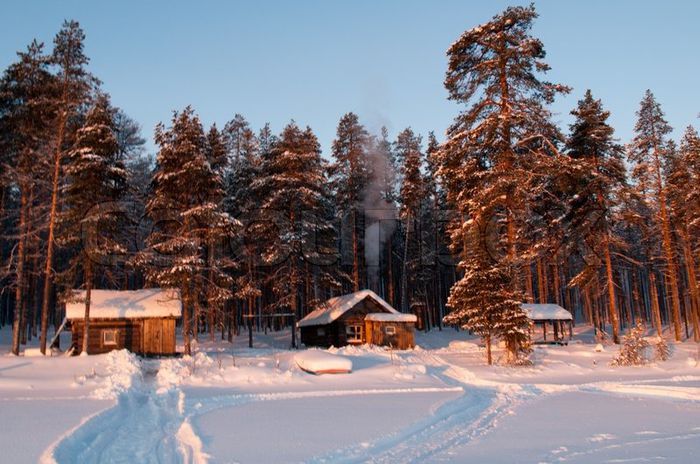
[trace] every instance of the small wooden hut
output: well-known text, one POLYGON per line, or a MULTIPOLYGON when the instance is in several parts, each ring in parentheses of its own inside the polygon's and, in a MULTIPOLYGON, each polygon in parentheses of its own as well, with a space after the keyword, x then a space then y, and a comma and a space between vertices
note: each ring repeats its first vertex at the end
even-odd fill
POLYGON ((332 298, 320 305, 297 324, 301 331, 301 341, 307 346, 337 347, 352 344, 372 344, 392 347, 398 349, 406 349, 414 347, 414 330, 417 319, 415 315, 399 313, 388 303, 371 290, 360 291, 332 298))
MULTIPOLYGON (((182 304, 178 291, 155 288, 132 291, 92 290, 88 330, 88 354, 104 353, 117 349, 127 349, 135 353, 145 355, 176 355, 176 320, 181 316, 182 304)), ((72 347, 79 354, 82 348, 85 310, 85 291, 75 291, 72 301, 66 304, 66 318, 70 325, 72 333, 72 347)))
POLYGON ((573 318, 571 313, 562 307, 556 304, 522 304, 521 306, 526 313, 529 319, 533 322, 533 326, 541 325, 542 329, 542 339, 534 338, 534 334, 531 332, 531 337, 534 343, 552 343, 565 344, 572 339, 572 334, 573 318), (553 335, 548 342, 547 335, 548 324, 552 326, 553 335), (568 340, 565 334, 568 328, 568 340))

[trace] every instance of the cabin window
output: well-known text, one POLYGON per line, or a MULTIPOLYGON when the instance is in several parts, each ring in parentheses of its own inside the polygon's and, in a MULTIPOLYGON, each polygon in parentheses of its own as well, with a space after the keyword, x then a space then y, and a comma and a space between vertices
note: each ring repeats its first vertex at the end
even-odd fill
POLYGON ((115 329, 110 329, 106 330, 102 330, 102 341, 104 346, 117 345, 117 330, 115 329))
POLYGON ((396 327, 392 325, 388 326, 386 326, 384 330, 386 335, 395 335, 396 333, 396 327))
POLYGON ((346 331, 347 341, 350 343, 362 343, 363 339, 362 334, 363 336, 363 329, 362 325, 358 324, 351 325, 346 325, 346 331))
POLYGON ((325 328, 317 328, 316 333, 317 336, 321 337, 326 335, 326 333, 325 328))

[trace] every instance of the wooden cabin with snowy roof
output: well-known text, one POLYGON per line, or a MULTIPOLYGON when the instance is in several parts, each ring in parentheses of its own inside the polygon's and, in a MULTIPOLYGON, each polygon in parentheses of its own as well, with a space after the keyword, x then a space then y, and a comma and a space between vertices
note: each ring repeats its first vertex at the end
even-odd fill
MULTIPOLYGON (((134 353, 153 356, 176 354, 176 321, 182 314, 182 303, 178 290, 153 288, 131 291, 101 290, 92 290, 88 329, 88 354, 103 353, 118 349, 127 349, 134 353)), ((72 345, 76 355, 82 349, 85 314, 85 291, 75 291, 72 300, 66 304, 66 320, 70 325, 72 333, 72 345)))
POLYGON ((297 323, 301 333, 301 340, 306 346, 337 347, 355 344, 371 344, 383 346, 390 346, 396 349, 406 349, 415 347, 414 330, 417 319, 415 315, 400 313, 372 290, 363 290, 332 298, 323 303, 297 323))

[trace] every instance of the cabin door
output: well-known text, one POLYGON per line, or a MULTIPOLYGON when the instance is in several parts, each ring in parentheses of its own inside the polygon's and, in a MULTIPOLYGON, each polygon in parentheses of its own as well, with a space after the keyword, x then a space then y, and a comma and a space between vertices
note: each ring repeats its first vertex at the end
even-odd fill
POLYGON ((143 341, 145 354, 159 354, 163 353, 163 325, 161 320, 157 319, 146 319, 144 322, 144 337, 143 341))

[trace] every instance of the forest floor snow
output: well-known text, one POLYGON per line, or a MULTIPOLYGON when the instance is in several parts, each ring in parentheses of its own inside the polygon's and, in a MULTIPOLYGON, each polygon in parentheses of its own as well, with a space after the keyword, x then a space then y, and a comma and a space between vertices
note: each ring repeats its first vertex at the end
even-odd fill
MULTIPOLYGON (((197 343, 194 356, 157 360, 140 358, 125 351, 86 357, 0 356, 0 422, 4 424, 0 440, 4 462, 81 463, 103 462, 126 463, 370 462, 383 463, 432 462, 692 462, 700 451, 700 371, 698 345, 691 342, 671 344, 671 360, 638 367, 609 367, 609 363, 618 348, 610 345, 597 352, 589 326, 576 328, 575 341, 567 346, 537 346, 532 356, 534 364, 528 367, 485 366, 483 349, 475 338, 452 329, 417 334, 417 349, 404 351, 362 346, 327 350, 352 361, 352 374, 311 376, 296 365, 294 351, 287 350, 290 333, 255 334, 255 348, 247 349, 247 336, 236 337, 233 345, 222 341, 197 343)), ((0 349, 8 351, 9 330, 1 329, 0 349)))

